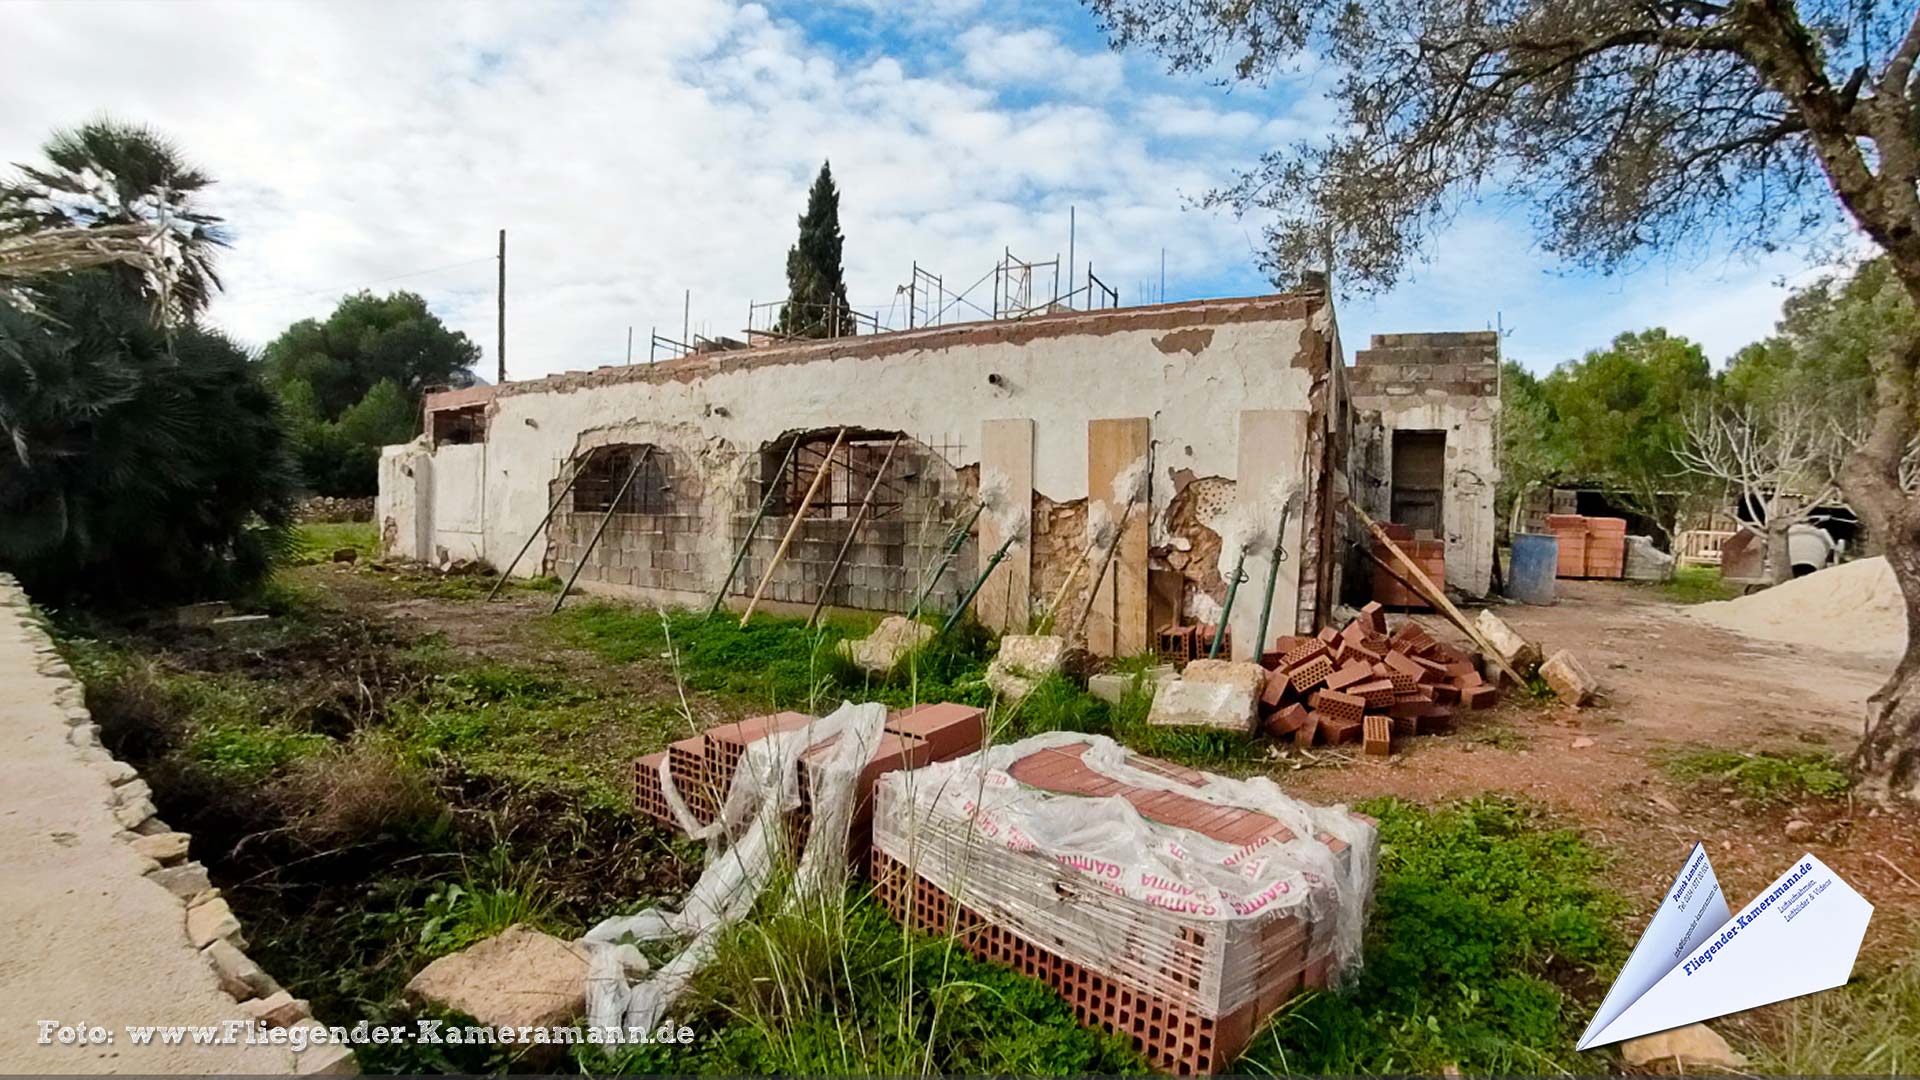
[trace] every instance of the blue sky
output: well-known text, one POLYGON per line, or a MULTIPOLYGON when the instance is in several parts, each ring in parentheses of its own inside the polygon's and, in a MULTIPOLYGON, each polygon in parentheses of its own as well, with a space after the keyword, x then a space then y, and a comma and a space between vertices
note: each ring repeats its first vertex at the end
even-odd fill
MULTIPOLYGON (((695 333, 739 334, 751 303, 781 295, 785 251, 818 161, 831 157, 840 186, 852 301, 897 323, 905 317, 897 292, 916 261, 962 287, 987 273, 1004 247, 1032 259, 1066 254, 1069 206, 1076 209, 1075 254, 1134 303, 1155 293, 1165 248, 1168 299, 1267 291, 1253 255, 1261 222, 1192 208, 1193 201, 1273 144, 1324 130, 1332 115, 1320 94, 1328 75, 1305 69, 1265 90, 1166 75, 1156 57, 1109 52, 1091 16, 1076 5, 943 0, 746 4, 725 0, 545 5, 505 3, 345 3, 325 4, 9 4, 16 44, 0 80, 0 156, 25 162, 49 129, 105 112, 158 127, 221 181, 212 199, 237 236, 213 318, 246 343, 262 344, 294 319, 325 314, 342 290, 412 288, 492 354, 494 230, 510 230, 508 360, 516 378, 622 361, 629 325, 643 346, 650 327, 677 337, 688 290, 695 333)), ((1701 341, 1717 361, 1770 330, 1788 282, 1815 272, 1796 254, 1752 262, 1709 251, 1609 279, 1569 271, 1536 249, 1523 217, 1473 207, 1429 245, 1434 258, 1385 296, 1341 298, 1338 313, 1348 354, 1374 332, 1505 327, 1508 354, 1542 371, 1629 330, 1660 324, 1701 341)))

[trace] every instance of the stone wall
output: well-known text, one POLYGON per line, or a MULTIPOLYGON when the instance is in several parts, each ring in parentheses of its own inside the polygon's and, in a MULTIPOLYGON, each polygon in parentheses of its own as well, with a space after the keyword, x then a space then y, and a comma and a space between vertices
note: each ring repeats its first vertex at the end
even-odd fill
MULTIPOLYGON (((38 621, 24 592, 10 575, 0 574, 0 618, 11 621, 33 649, 37 678, 56 707, 74 758, 108 782, 107 808, 119 830, 114 840, 125 845, 148 881, 163 888, 174 900, 168 925, 142 926, 109 925, 97 927, 99 935, 175 935, 205 961, 220 989, 233 1000, 229 1018, 265 1024, 271 1030, 298 1027, 325 1029, 311 1016, 306 1003, 295 999, 244 953, 247 944, 240 922, 209 879, 206 867, 190 858, 190 836, 173 830, 159 816, 149 787, 130 764, 114 759, 100 741, 100 730, 86 706, 85 690, 38 621)), ((297 1074, 358 1075, 355 1059, 347 1047, 323 1041, 295 1054, 285 1043, 287 1032, 271 1038, 283 1046, 297 1074)), ((63 1022, 165 1023, 167 1015, 108 1017, 105 1000, 86 1016, 60 1016, 63 1022)), ((36 720, 29 709, 6 714, 12 739, 33 739, 39 733, 20 729, 36 720)), ((219 1071, 267 1071, 257 1056, 243 1056, 219 1071)), ((73 822, 74 832, 53 832, 52 841, 81 844, 83 823, 73 822)), ((88 977, 96 985, 112 983, 111 972, 95 972, 88 977)), ((154 990, 162 999, 170 990, 184 996, 192 988, 176 987, 154 990)), ((110 877, 91 883, 104 890, 118 887, 110 877)), ((8 892, 8 903, 20 902, 23 892, 8 892)), ((129 874, 126 887, 146 887, 129 874)))
POLYGON ((1474 596, 1485 595, 1490 585, 1496 535, 1494 496, 1499 477, 1499 340, 1495 331, 1373 335, 1370 348, 1358 351, 1346 378, 1356 416, 1354 431, 1365 443, 1355 447, 1360 466, 1351 470, 1356 499, 1375 517, 1385 521, 1392 505, 1391 452, 1394 431, 1441 431, 1446 437, 1442 507, 1448 585, 1474 596))

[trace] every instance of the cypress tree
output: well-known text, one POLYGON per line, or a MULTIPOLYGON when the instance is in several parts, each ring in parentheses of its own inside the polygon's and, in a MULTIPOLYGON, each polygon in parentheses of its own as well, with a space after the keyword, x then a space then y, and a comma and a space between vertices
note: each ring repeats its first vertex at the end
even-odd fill
POLYGON ((774 331, 796 337, 822 338, 854 333, 844 280, 842 261, 843 239, 838 220, 838 195, 828 163, 824 163, 810 190, 806 212, 798 218, 799 237, 787 256, 788 297, 774 331))

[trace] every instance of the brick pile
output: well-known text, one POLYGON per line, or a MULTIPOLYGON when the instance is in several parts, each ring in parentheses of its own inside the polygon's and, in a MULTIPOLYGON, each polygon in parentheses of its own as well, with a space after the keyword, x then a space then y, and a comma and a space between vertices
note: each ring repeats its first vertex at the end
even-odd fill
POLYGON ((1212 1073, 1232 1063, 1268 1016, 1301 990, 1326 988, 1343 960, 1339 929, 1356 944, 1378 838, 1369 818, 1295 804, 1288 810, 1325 827, 1308 842, 1261 808, 1222 800, 1233 783, 1176 765, 1127 754, 1123 770, 1095 768, 1095 743, 1042 738, 1002 749, 1005 771, 983 765, 984 754, 943 767, 976 766, 987 771, 941 779, 982 799, 935 797, 890 780, 879 785, 872 868, 878 897, 898 919, 927 932, 948 935, 977 956, 1006 964, 1050 984, 1084 1023, 1127 1038, 1157 1069, 1181 1075, 1212 1073), (1099 812, 1097 800, 1123 799, 1139 816, 1115 818, 1101 836, 1132 829, 1145 856, 1137 866, 1056 850, 1022 832, 1018 822, 1056 821, 1099 812), (1276 884, 1249 895, 1207 891, 1201 875, 1170 877, 1218 858, 1223 867, 1285 866, 1276 884), (1010 800, 1025 807, 1031 817, 1004 814, 1010 800))
MULTIPOLYGON (((1176 623, 1165 626, 1157 633, 1157 654, 1162 661, 1182 667, 1191 660, 1207 657, 1218 628, 1212 624, 1182 625, 1176 623)), ((1231 656, 1231 632, 1221 639, 1221 653, 1231 656)))
MULTIPOLYGON (((669 806, 659 773, 664 760, 677 791, 700 826, 710 823, 717 814, 749 745, 774 734, 803 729, 816 720, 807 714, 788 711, 722 725, 670 745, 667 750, 639 758, 634 762, 635 806, 642 814, 678 831, 680 826, 669 806)), ((984 738, 984 709, 952 703, 928 703, 890 713, 882 735, 858 782, 860 793, 852 823, 855 855, 863 854, 871 820, 873 787, 880 776, 893 770, 918 768, 978 750, 984 738)), ((793 832, 797 845, 803 845, 811 821, 809 765, 825 760, 838 736, 829 736, 808 747, 798 761, 802 805, 796 813, 793 832)))
POLYGON ((1558 546, 1557 576, 1563 578, 1620 579, 1624 574, 1627 522, 1623 518, 1585 516, 1573 514, 1549 514, 1546 518, 1547 526, 1556 538, 1558 546))
POLYGON ((1497 702, 1498 686, 1482 677, 1475 655, 1439 641, 1410 619, 1390 632, 1381 601, 1370 602, 1342 629, 1325 628, 1315 637, 1282 636, 1261 661, 1269 673, 1261 701, 1262 729, 1275 738, 1289 739, 1297 746, 1359 742, 1368 754, 1388 755, 1395 740, 1450 730, 1459 710, 1486 708, 1497 702))

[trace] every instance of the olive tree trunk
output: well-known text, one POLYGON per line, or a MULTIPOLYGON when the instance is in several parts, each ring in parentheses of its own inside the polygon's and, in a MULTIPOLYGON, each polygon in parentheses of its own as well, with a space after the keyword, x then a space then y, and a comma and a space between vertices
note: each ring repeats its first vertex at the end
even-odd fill
MULTIPOLYGON (((1902 799, 1920 801, 1920 495, 1902 488, 1900 466, 1915 433, 1915 377, 1920 368, 1920 337, 1905 343, 1899 354, 1875 358, 1875 411, 1869 434, 1850 459, 1843 479, 1850 503, 1882 543, 1886 558, 1903 596, 1907 636, 1904 653, 1888 681, 1869 698, 1864 737, 1850 762, 1859 792, 1881 802, 1902 799)), ((1920 273, 1906 273, 1908 292, 1920 302, 1920 273)))

